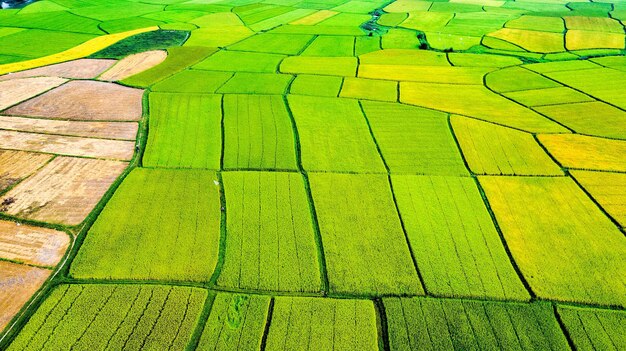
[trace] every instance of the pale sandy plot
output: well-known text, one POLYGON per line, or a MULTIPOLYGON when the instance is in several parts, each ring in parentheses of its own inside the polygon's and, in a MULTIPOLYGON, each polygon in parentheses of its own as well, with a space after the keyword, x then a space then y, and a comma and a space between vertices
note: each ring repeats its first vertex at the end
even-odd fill
POLYGON ((131 55, 121 60, 110 69, 102 74, 99 78, 100 80, 109 81, 119 81, 151 68, 159 64, 165 60, 167 56, 167 52, 159 50, 154 50, 131 55))
POLYGON ((8 81, 0 82, 0 111, 6 108, 56 87, 68 81, 65 79, 54 77, 38 77, 36 78, 25 78, 12 80, 8 81))
POLYGON ((135 140, 138 127, 137 122, 108 122, 86 121, 73 121, 42 119, 15 117, 0 116, 0 130, 8 130, 49 134, 53 134, 99 138, 122 140, 135 140))
POLYGON ((44 76, 49 77, 57 77, 73 79, 91 79, 96 77, 109 68, 117 61, 113 60, 90 59, 79 59, 81 60, 76 60, 52 65, 9 74, 0 76, 0 81, 2 81, 19 78, 44 76))
POLYGON ((13 185, 22 179, 33 173, 54 157, 53 155, 10 150, 0 150, 0 191, 1 191, 13 185))
POLYGON ((22 182, 6 194, 0 198, 0 203, 9 198, 14 202, 6 206, 4 212, 18 217, 48 222, 75 225, 81 223, 94 207, 115 180, 128 165, 124 162, 66 157, 57 157, 34 175, 22 182))
MULTIPOLYGON (((130 88, 107 82, 87 81, 72 81, 60 87, 13 107, 5 112, 11 115, 80 120, 103 120, 122 121, 139 120, 142 115, 142 100, 143 90, 130 88)), ((29 78, 33 80, 42 78, 29 78)), ((15 81, 8 81, 9 84, 15 81)))
POLYGON ((40 266, 44 266, 53 267, 60 262, 70 243, 70 237, 65 233, 50 229, 31 226, 8 221, 0 221, 0 258, 12 260, 40 266))
POLYGON ((44 134, 31 133, 15 131, 0 130, 0 148, 57 154, 62 155, 101 158, 119 160, 129 160, 133 157, 135 143, 132 141, 113 140, 44 134))
POLYGON ((4 329, 15 315, 18 313, 23 306, 40 287, 52 272, 50 270, 2 261, 0 261, 0 299, 0 330, 4 329))

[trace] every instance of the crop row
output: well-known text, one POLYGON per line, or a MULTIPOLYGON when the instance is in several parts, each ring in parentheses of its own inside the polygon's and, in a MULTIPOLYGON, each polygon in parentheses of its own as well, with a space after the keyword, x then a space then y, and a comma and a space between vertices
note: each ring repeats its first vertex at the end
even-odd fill
POLYGON ((129 350, 291 350, 295 349, 318 350, 379 350, 386 342, 391 350, 440 349, 541 349, 564 350, 570 349, 565 331, 577 349, 601 348, 618 350, 625 340, 622 331, 626 321, 626 312, 564 306, 554 307, 547 303, 509 303, 468 300, 421 298, 385 298, 376 301, 306 297, 270 296, 208 291, 198 288, 157 285, 127 285, 72 284, 56 286, 7 349, 10 350, 68 349, 129 350))

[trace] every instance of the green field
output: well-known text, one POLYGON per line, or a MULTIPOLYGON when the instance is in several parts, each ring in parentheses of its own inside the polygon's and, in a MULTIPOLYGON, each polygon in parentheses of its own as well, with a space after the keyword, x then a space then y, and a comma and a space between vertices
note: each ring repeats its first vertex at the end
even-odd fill
POLYGON ((0 350, 380 350, 625 350, 626 325, 626 2, 620 0, 149 0, 38 0, 0 10, 0 243, 0 350), (120 91, 110 101, 75 87, 82 84, 120 91), (90 162, 114 162, 117 169, 71 165, 90 162), (96 155, 125 154, 124 162, 103 161, 96 155), (50 223, 48 218, 73 218, 72 224, 50 223), (57 243, 52 231, 67 240, 57 243))

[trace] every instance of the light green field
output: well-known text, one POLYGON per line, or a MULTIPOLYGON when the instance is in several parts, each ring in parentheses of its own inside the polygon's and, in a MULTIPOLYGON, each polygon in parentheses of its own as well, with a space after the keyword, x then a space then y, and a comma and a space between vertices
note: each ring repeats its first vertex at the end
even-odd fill
POLYGON ((89 232, 81 250, 74 261, 71 270, 71 275, 75 277, 96 279, 188 281, 200 282, 209 280, 217 264, 220 234, 220 203, 215 172, 191 170, 183 171, 179 170, 135 169, 125 180, 89 232))
POLYGON ((626 6, 623 0, 322 0, 35 0, 0 12, 0 131, 0 350, 503 350, 622 350, 625 343, 626 271, 626 6), (92 167, 77 155, 126 154, 115 170, 92 167), (75 87, 77 83, 102 87, 102 99, 75 87), (74 225, 45 222, 59 217, 75 218, 74 225), (63 243, 48 235, 51 229, 67 234, 63 243), (127 78, 113 82, 105 81, 114 73, 127 78), (61 162, 82 167, 55 167, 61 162), (124 112, 137 118, 122 121, 124 112))

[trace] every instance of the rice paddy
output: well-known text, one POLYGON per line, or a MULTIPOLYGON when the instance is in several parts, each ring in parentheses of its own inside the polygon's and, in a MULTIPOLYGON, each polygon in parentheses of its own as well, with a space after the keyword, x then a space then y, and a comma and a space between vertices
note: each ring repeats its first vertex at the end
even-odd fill
POLYGON ((220 0, 39 0, 20 7, 0 10, 0 350, 510 350, 623 350, 626 318, 626 9, 620 1, 402 0, 220 0))

